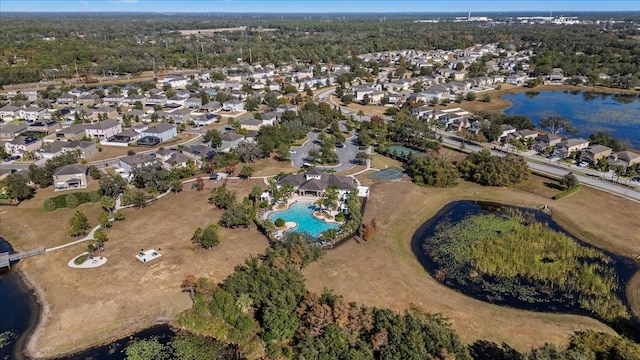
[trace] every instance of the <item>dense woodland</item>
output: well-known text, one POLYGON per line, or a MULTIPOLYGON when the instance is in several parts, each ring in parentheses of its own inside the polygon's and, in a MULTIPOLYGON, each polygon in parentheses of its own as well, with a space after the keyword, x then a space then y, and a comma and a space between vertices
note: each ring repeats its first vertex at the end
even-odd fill
MULTIPOLYGON (((433 24, 411 22, 421 16, 391 16, 384 22, 377 16, 324 17, 251 15, 245 16, 236 15, 86 14, 3 14, 0 41, 0 71, 3 75, 0 85, 65 77, 78 73, 109 74, 137 73, 157 69, 211 68, 237 64, 240 57, 245 62, 282 64, 297 59, 303 64, 330 63, 356 63, 355 55, 379 51, 403 49, 427 50, 465 48, 478 43, 499 43, 501 47, 517 50, 532 50, 536 54, 531 61, 533 75, 548 73, 554 67, 562 67, 566 75, 585 75, 595 81, 600 72, 617 77, 613 86, 629 87, 640 85, 640 45, 634 37, 639 35, 629 22, 609 25, 578 25, 559 28, 555 25, 521 25, 509 23, 483 28, 471 23, 442 22, 433 24), (182 36, 177 30, 222 28, 248 26, 245 32, 223 32, 208 36, 182 36), (257 31, 262 28, 278 29, 272 32, 257 31)), ((631 16, 613 15, 618 19, 639 20, 631 16)))

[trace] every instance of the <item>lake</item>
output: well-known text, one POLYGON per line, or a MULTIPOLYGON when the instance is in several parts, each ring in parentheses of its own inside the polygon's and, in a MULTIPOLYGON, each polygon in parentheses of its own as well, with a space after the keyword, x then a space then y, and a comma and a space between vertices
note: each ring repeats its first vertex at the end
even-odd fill
POLYGON ((564 117, 570 120, 578 132, 575 136, 586 138, 591 134, 599 131, 610 132, 614 137, 627 140, 636 149, 640 149, 640 97, 636 95, 612 94, 606 94, 590 92, 546 91, 539 92, 526 92, 505 95, 501 97, 511 102, 512 106, 503 111, 507 114, 528 115, 538 128, 541 118, 550 115, 556 115, 564 117))

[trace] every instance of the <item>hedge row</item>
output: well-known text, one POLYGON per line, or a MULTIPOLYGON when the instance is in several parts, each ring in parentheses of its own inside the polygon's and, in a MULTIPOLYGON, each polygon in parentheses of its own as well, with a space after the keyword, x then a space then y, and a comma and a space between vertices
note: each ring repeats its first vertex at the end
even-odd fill
POLYGON ((92 192, 77 192, 59 195, 48 199, 43 203, 43 207, 45 211, 53 211, 60 208, 74 208, 82 204, 91 202, 91 203, 100 201, 101 195, 97 190, 92 192))
POLYGON ((555 195, 552 199, 557 200, 558 200, 565 197, 577 192, 581 189, 581 185, 578 185, 574 187, 564 191, 555 195))

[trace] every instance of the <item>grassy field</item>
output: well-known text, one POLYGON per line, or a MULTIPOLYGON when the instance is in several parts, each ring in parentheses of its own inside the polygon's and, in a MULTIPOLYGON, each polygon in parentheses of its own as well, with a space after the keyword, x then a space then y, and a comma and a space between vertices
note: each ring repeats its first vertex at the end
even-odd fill
MULTIPOLYGON (((42 287, 50 311, 40 335, 30 348, 32 356, 53 356, 106 341, 143 329, 154 323, 173 319, 176 314, 192 306, 188 294, 180 292, 180 282, 188 274, 212 278, 215 282, 223 280, 247 257, 265 252, 267 240, 255 230, 221 230, 222 244, 209 251, 195 249, 190 240, 195 229, 217 222, 222 212, 206 202, 212 186, 221 184, 205 181, 205 191, 186 190, 181 193, 168 195, 143 210, 125 210, 126 220, 116 224, 107 232, 109 237, 105 252, 97 254, 106 256, 109 260, 104 266, 93 269, 73 269, 67 266, 68 261, 85 250, 86 242, 23 261, 18 268, 23 270, 42 287), (157 249, 163 256, 150 263, 143 264, 134 257, 140 249, 157 249)), ((67 234, 67 222, 75 210, 62 209, 46 214, 42 209, 43 200, 53 195, 53 191, 45 189, 39 191, 35 198, 16 207, 2 208, 2 233, 17 250, 55 246, 75 240, 67 234)), ((259 180, 229 182, 228 187, 239 194, 247 194, 253 186, 266 186, 259 180)), ((79 206, 94 225, 99 211, 97 204, 79 206)))
MULTIPOLYGON (((415 186, 407 179, 391 182, 377 181, 372 186, 365 221, 376 219, 378 229, 372 241, 367 243, 351 241, 325 255, 322 259, 305 270, 308 287, 313 291, 321 291, 325 288, 333 289, 348 300, 402 311, 413 303, 430 312, 442 313, 451 320, 453 327, 465 341, 472 342, 478 339, 485 339, 499 343, 504 341, 521 352, 542 345, 546 342, 565 343, 573 331, 589 329, 611 331, 607 326, 593 319, 580 316, 538 313, 500 307, 470 298, 440 284, 425 271, 412 253, 410 241, 415 230, 448 202, 461 199, 492 201, 534 207, 546 204, 552 209, 555 218, 565 227, 584 240, 626 256, 640 255, 640 243, 637 216, 640 212, 640 204, 628 201, 590 189, 557 202, 548 197, 558 191, 544 185, 547 179, 535 177, 519 189, 489 188, 466 182, 453 189, 439 189, 415 186), (625 212, 606 211, 623 208, 625 212), (533 193, 521 189, 532 189, 533 193), (611 230, 612 223, 618 224, 611 230)), ((637 302, 639 289, 635 287, 629 297, 637 302)), ((636 284, 640 275, 634 278, 636 284)))

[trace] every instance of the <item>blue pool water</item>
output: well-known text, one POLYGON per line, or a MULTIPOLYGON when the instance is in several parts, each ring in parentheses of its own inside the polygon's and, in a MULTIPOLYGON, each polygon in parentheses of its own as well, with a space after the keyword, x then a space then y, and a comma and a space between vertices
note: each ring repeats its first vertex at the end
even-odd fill
POLYGON ((528 115, 538 128, 540 119, 548 115, 556 115, 565 117, 570 120, 578 132, 574 137, 588 138, 590 134, 600 131, 610 132, 614 137, 627 140, 636 149, 640 149, 640 99, 637 95, 627 96, 603 94, 588 92, 543 91, 539 92, 521 93, 504 95, 503 98, 511 102, 512 106, 503 112, 509 114, 528 115))
POLYGON ((316 238, 323 232, 332 228, 338 228, 337 224, 324 222, 313 217, 313 213, 316 209, 315 205, 310 202, 295 202, 286 210, 275 212, 269 215, 269 219, 275 222, 277 218, 282 218, 286 221, 296 222, 298 226, 288 231, 301 232, 305 232, 316 238))

